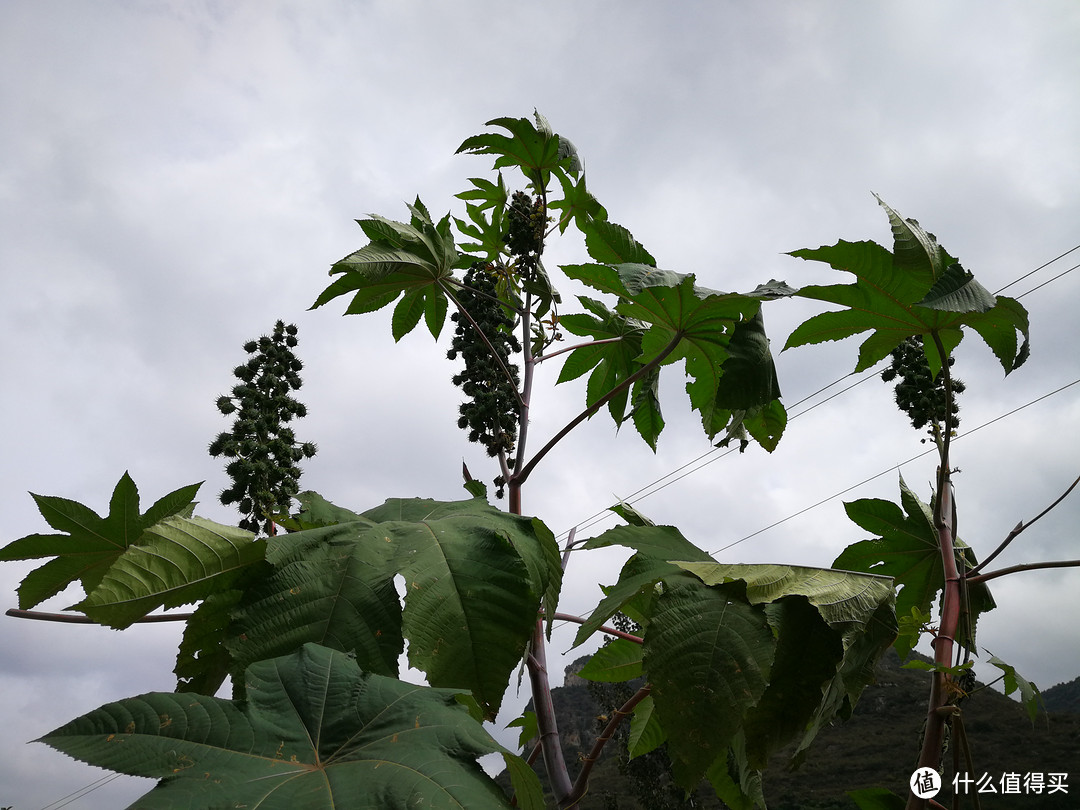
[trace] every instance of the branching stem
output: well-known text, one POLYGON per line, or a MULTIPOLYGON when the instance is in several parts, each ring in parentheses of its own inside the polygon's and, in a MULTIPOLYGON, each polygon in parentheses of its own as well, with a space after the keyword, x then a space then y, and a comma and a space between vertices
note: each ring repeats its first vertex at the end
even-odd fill
POLYGON ((615 337, 586 342, 562 348, 556 351, 540 356, 535 359, 535 363, 540 363, 553 358, 557 356, 574 350, 580 348, 586 348, 606 344, 621 342, 623 337, 615 337))
POLYGON ((625 379, 618 385, 579 414, 565 426, 525 465, 514 472, 514 479, 519 485, 524 483, 539 461, 579 424, 594 414, 609 401, 660 366, 667 357, 675 350, 684 335, 677 331, 665 348, 651 360, 625 379))
POLYGON ((606 743, 610 740, 618 726, 626 716, 630 715, 636 706, 651 693, 651 685, 647 684, 642 687, 628 700, 614 712, 587 756, 583 760, 583 765, 569 795, 560 805, 564 808, 570 808, 577 804, 586 793, 589 777, 606 743))
POLYGON ((968 576, 968 581, 977 581, 972 577, 979 573, 985 566, 999 555, 1018 535, 1045 515, 1062 502, 1080 482, 1079 476, 1056 500, 1034 518, 1026 523, 1020 521, 997 548, 984 560, 969 571, 968 576))

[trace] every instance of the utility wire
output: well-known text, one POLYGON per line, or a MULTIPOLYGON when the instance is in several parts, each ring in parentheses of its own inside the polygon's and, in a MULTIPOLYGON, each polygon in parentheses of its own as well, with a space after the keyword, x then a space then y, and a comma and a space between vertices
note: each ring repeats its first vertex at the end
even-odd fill
POLYGON ((1078 264, 1073 266, 1053 277, 1041 283, 1035 287, 1030 289, 1021 295, 1017 296, 1017 300, 1024 297, 1037 290, 1060 278, 1078 268, 1080 264, 1078 264))
MULTIPOLYGON (((734 452, 734 448, 727 449, 725 452, 717 454, 718 448, 711 449, 621 499, 627 502, 642 500, 681 480, 689 475, 734 452), (686 469, 705 459, 709 459, 691 469, 686 469), (682 475, 676 475, 685 470, 682 475)), ((856 382, 797 413, 790 414, 788 418, 789 422, 805 414, 876 376, 880 374, 880 368, 875 368, 856 382)), ((1079 244, 1019 277, 997 291, 996 295, 1074 252, 1080 249, 1079 244)), ((615 515, 605 507, 574 526, 577 531, 583 531, 615 515)), ((793 404, 791 410, 821 394, 844 381, 850 375, 846 375, 807 395, 793 404)), ((1078 268, 1080 264, 1077 264, 1018 296, 1018 300, 1060 278, 1078 268)), ((850 488, 856 488, 886 473, 881 473, 850 488)), ((850 490, 845 490, 826 499, 823 503, 845 493, 850 490)), ((926 454, 924 453, 898 465, 897 468, 926 454)), ((559 538, 564 538, 569 534, 569 530, 560 533, 559 538)), ((784 519, 785 521, 803 513, 801 512, 784 519)), ((770 526, 759 531, 764 531, 774 526, 770 526)), ((804 511, 821 504, 815 504, 804 511)))
MULTIPOLYGON (((717 554, 782 524, 842 495, 899 468, 928 454, 936 451, 936 447, 932 447, 925 451, 827 497, 765 527, 711 552, 711 554, 717 554)), ((1015 414, 1022 410, 1080 383, 1079 378, 1012 410, 998 416, 956 437, 953 441, 957 441, 979 430, 1015 414)))
POLYGON ((1031 271, 1023 275, 996 291, 995 295, 999 294, 1010 287, 1050 265, 1080 248, 1080 244, 1077 245, 1056 257, 1048 261, 1031 271))
POLYGON ((41 810, 58 810, 79 799, 84 797, 95 790, 124 775, 120 773, 113 773, 105 776, 41 808, 41 810))

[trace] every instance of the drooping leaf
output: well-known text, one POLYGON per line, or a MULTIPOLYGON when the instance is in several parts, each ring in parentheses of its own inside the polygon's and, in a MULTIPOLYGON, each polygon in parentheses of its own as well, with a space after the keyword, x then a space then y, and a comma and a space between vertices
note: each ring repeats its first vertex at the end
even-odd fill
POLYGON ((74 581, 80 581, 88 594, 96 588, 110 568, 130 546, 139 543, 146 529, 160 521, 182 512, 191 505, 200 484, 186 486, 164 496, 152 505, 144 515, 139 513, 139 494, 135 484, 126 471, 112 492, 108 516, 102 517, 79 502, 52 496, 32 495, 43 517, 50 526, 63 534, 33 534, 14 541, 0 550, 0 561, 35 559, 53 556, 57 558, 32 571, 19 587, 19 601, 21 609, 29 609, 61 591, 74 581))
POLYGON ((768 621, 777 638, 777 645, 768 685, 759 702, 747 712, 743 726, 749 764, 754 768, 764 770, 775 753, 795 740, 802 740, 821 702, 823 686, 834 677, 843 658, 843 637, 826 623, 818 610, 805 596, 786 596, 765 607, 768 621))
POLYGON ((396 308, 393 321, 393 333, 396 341, 414 328, 422 315, 433 337, 438 337, 444 322, 446 304, 433 299, 445 299, 445 285, 463 260, 456 247, 451 233, 449 214, 437 223, 433 223, 419 199, 410 208, 412 218, 409 225, 371 214, 368 219, 356 220, 372 242, 333 265, 329 274, 339 276, 317 298, 311 309, 317 308, 342 295, 353 295, 345 314, 358 314, 377 310, 404 296, 403 302, 396 308))
MULTIPOLYGON (((797 295, 838 305, 843 309, 815 315, 793 330, 784 349, 827 341, 838 340, 868 331, 872 334, 861 344, 856 373, 877 364, 907 337, 951 334, 948 349, 958 344, 964 325, 976 331, 992 349, 1007 374, 1023 363, 1027 355, 1028 329, 1027 312, 1013 299, 995 297, 938 244, 937 239, 914 220, 902 218, 879 198, 889 217, 894 237, 893 252, 873 242, 839 242, 834 246, 794 251, 790 255, 809 260, 820 261, 856 277, 855 284, 803 287, 797 295)), ((924 345, 932 345, 934 341, 924 339, 924 345)))
POLYGON ((558 549, 550 532, 538 531, 535 521, 504 513, 478 500, 446 504, 418 501, 393 501, 364 515, 381 522, 374 532, 383 534, 395 547, 395 568, 405 579, 406 595, 402 626, 409 643, 409 663, 425 672, 433 685, 469 688, 489 716, 496 714, 511 672, 521 658, 543 598, 561 576, 558 549))
POLYGON ((691 577, 659 595, 644 636, 644 667, 659 716, 668 736, 667 746, 676 782, 688 790, 696 787, 714 761, 727 751, 746 711, 760 700, 766 689, 775 651, 775 640, 763 609, 746 601, 745 587, 738 583, 709 587, 691 577))
POLYGON ((457 702, 454 691, 423 687, 363 671, 346 654, 309 644, 291 655, 253 664, 246 672, 247 701, 233 702, 196 694, 150 693, 103 706, 42 737, 41 741, 80 760, 126 774, 160 779, 157 786, 132 806, 149 810, 248 806, 271 810, 317 810, 357 806, 358 797, 366 797, 382 807, 501 808, 510 806, 501 791, 476 763, 480 755, 505 752, 457 702))
POLYGON ((598 218, 587 222, 585 229, 586 247, 590 255, 595 261, 605 265, 614 265, 635 263, 656 267, 656 261, 644 246, 640 244, 626 228, 605 219, 598 218))
MULTIPOLYGON (((896 612, 907 617, 915 608, 921 615, 929 612, 934 599, 944 586, 944 575, 932 509, 912 492, 900 477, 901 506, 881 499, 866 499, 844 504, 849 518, 862 528, 876 535, 874 539, 859 541, 847 547, 833 563, 834 568, 880 574, 891 576, 899 588, 896 600, 896 612)), ((959 641, 973 650, 975 626, 979 615, 995 606, 986 584, 976 583, 968 586, 968 601, 970 612, 970 624, 962 625, 959 641)), ((954 538, 958 567, 969 569, 976 565, 973 553, 958 538, 954 538)), ((915 638, 906 634, 897 638, 895 646, 902 659, 907 657, 915 638)))
POLYGON ((94 621, 122 630, 157 608, 173 608, 197 602, 218 591, 230 589, 247 568, 263 559, 266 541, 255 537, 251 532, 198 517, 185 518, 173 515, 144 530, 138 545, 129 546, 111 565, 96 587, 81 601, 71 608, 84 611, 94 621))
POLYGON ((1021 702, 1025 708, 1033 724, 1040 708, 1040 691, 1037 686, 1020 675, 1013 666, 1006 663, 996 656, 991 656, 987 661, 1002 671, 1004 675, 1004 689, 1006 695, 1010 695, 1019 690, 1021 702))
MULTIPOLYGON (((739 428, 730 402, 740 402, 745 408, 771 406, 779 394, 771 357, 760 322, 754 323, 765 295, 722 293, 697 286, 694 275, 683 275, 640 263, 621 263, 613 265, 579 265, 562 267, 567 275, 599 290, 620 297, 615 312, 644 326, 640 354, 633 361, 637 368, 653 362, 661 366, 683 361, 689 382, 685 385, 693 408, 700 413, 704 430, 710 439, 726 428, 739 428), (733 356, 728 347, 738 331, 736 360, 731 364, 734 379, 722 384, 725 363, 733 356)), ((775 446, 779 436, 765 439, 775 446)), ((783 423, 773 420, 772 428, 783 423)))
POLYGON ((764 604, 769 622, 777 636, 777 650, 768 691, 745 719, 746 754, 751 767, 763 769, 774 752, 793 741, 800 741, 800 752, 809 745, 820 726, 814 720, 822 716, 823 690, 837 678, 835 703, 825 716, 829 719, 844 706, 853 706, 863 688, 873 681, 873 665, 896 636, 893 583, 888 577, 801 566, 688 562, 677 564, 711 585, 740 581, 746 584, 746 597, 752 605, 764 604))

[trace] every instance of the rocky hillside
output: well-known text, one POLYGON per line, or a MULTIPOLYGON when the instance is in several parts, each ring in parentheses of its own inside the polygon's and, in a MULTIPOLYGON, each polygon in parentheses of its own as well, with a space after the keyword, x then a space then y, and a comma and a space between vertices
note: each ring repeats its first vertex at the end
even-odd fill
MULTIPOLYGON (((851 719, 823 730, 802 767, 796 771, 787 770, 785 757, 779 756, 765 777, 765 793, 771 810, 854 810, 846 791, 882 785, 903 796, 915 762, 928 687, 927 674, 901 668, 897 656, 890 651, 879 668, 877 683, 866 690, 851 719)), ((991 689, 981 690, 964 703, 964 723, 972 746, 976 778, 987 772, 998 782, 1004 773, 1068 773, 1069 793, 1051 795, 980 795, 982 807, 1049 810, 1080 807, 1080 678, 1046 691, 1043 695, 1051 713, 1040 715, 1033 727, 1021 705, 991 689)), ((707 788, 686 801, 659 776, 656 763, 639 760, 621 766, 613 750, 597 765, 588 796, 577 806, 583 810, 625 810, 723 807, 707 788)), ((597 733, 598 719, 605 711, 594 699, 587 684, 574 674, 584 662, 585 658, 568 668, 566 685, 554 690, 554 702, 560 718, 560 731, 570 744, 570 760, 584 756, 597 733)), ((945 791, 937 798, 947 804, 945 791)))

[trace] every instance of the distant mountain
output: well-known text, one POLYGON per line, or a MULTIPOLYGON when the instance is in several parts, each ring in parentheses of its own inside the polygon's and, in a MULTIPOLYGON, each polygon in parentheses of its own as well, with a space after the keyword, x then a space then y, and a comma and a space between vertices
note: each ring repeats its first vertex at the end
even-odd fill
MULTIPOLYGON (((877 786, 887 787, 903 797, 916 762, 929 682, 926 672, 901 668, 898 656, 890 650, 879 665, 876 683, 865 690, 850 720, 822 729, 800 770, 786 770, 787 757, 779 755, 765 776, 765 794, 770 810, 855 810, 846 791, 877 786)), ((1055 810, 1080 806, 1080 715, 1077 711, 1080 678, 1045 691, 1048 714, 1040 715, 1033 726, 1020 704, 991 689, 981 689, 962 704, 964 726, 973 750, 974 779, 986 772, 999 784, 1004 773, 1067 773, 1072 781, 1068 794, 980 795, 983 808, 1055 810)), ((687 803, 653 770, 657 765, 634 759, 620 772, 618 752, 609 745, 593 773, 589 792, 578 806, 582 810, 638 810, 642 808, 723 808, 707 785, 687 803), (652 790, 652 804, 643 804, 636 795, 644 790, 652 790)), ((572 778, 597 735, 603 709, 595 702, 585 681, 576 675, 587 658, 567 666, 566 685, 552 690, 562 736, 569 741, 568 757, 572 778)), ((944 805, 951 803, 951 761, 945 777, 947 788, 937 797, 944 805)))
POLYGON ((1046 711, 1053 713, 1065 713, 1080 714, 1080 676, 1069 682, 1056 685, 1042 692, 1043 701, 1046 711))

